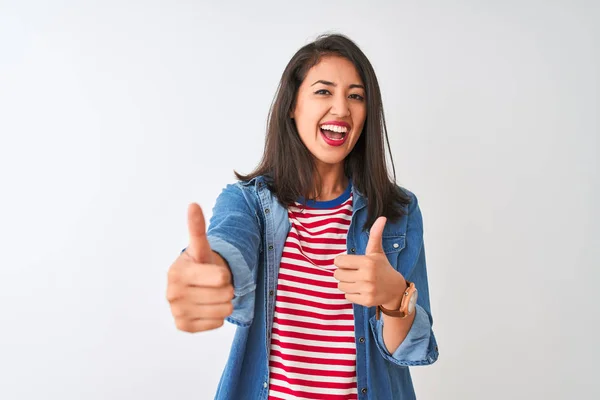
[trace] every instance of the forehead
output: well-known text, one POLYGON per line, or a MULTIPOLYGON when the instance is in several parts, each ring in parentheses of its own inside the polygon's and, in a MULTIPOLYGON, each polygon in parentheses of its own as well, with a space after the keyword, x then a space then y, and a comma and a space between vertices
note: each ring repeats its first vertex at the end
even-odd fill
POLYGON ((306 84, 311 85, 317 80, 321 79, 345 86, 352 84, 364 84, 353 63, 345 58, 337 56, 325 56, 314 66, 308 71, 305 81, 306 84))

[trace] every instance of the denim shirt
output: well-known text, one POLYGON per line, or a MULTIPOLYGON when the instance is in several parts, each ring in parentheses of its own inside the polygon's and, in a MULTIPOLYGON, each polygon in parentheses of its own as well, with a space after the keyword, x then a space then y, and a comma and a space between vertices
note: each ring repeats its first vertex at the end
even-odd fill
MULTIPOLYGON (((231 268, 234 290, 234 312, 226 319, 237 326, 229 356, 214 398, 220 400, 260 400, 268 398, 270 337, 272 328, 279 267, 283 249, 290 227, 287 210, 267 187, 265 177, 260 176, 249 181, 228 184, 217 198, 207 233, 211 248, 225 259, 231 268)), ((438 359, 438 347, 433 333, 423 239, 422 217, 415 195, 405 189, 401 189, 412 199, 406 209, 408 213, 395 223, 387 222, 383 234, 383 248, 391 265, 408 280, 414 282, 418 290, 418 297, 413 325, 401 345, 392 354, 386 349, 383 339, 383 319, 375 320, 375 308, 353 304, 356 344, 356 367, 358 396, 359 400, 416 399, 408 366, 430 365, 438 359)), ((368 231, 361 230, 367 218, 367 199, 353 187, 353 212, 347 238, 347 254, 364 254, 368 240, 368 231)))

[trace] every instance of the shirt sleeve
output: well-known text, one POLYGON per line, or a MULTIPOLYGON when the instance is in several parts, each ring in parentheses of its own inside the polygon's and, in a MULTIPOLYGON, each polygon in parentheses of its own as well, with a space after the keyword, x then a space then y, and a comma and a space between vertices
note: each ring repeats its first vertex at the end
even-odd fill
MULTIPOLYGON (((396 350, 392 354, 387 350, 383 338, 384 319, 377 320, 375 316, 371 317, 370 323, 377 347, 384 358, 395 364, 403 366, 430 365, 438 359, 438 348, 435 336, 432 329, 433 321, 431 312, 426 264, 425 250, 423 240, 422 218, 416 197, 412 195, 412 200, 409 206, 407 233, 407 245, 414 248, 402 250, 414 255, 408 269, 403 269, 405 278, 414 283, 418 291, 418 295, 414 321, 406 337, 396 350)), ((408 262, 404 258, 401 262, 408 262)))

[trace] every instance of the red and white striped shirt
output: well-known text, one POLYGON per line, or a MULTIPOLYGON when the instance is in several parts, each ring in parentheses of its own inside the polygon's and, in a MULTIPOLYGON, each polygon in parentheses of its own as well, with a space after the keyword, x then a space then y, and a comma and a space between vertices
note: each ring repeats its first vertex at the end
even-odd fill
POLYGON ((333 276, 334 269, 333 260, 337 255, 346 253, 346 238, 352 215, 352 195, 349 187, 343 195, 334 200, 326 202, 312 202, 306 207, 297 203, 288 209, 291 229, 284 246, 279 273, 270 351, 270 374, 269 399, 326 399, 345 400, 357 398, 356 364, 356 353, 353 310, 352 305, 337 287, 338 283, 333 276))

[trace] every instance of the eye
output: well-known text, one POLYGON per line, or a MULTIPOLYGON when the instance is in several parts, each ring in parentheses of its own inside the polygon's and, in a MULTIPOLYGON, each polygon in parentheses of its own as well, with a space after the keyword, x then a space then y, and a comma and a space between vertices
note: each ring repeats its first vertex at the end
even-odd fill
MULTIPOLYGON (((329 90, 325 89, 321 89, 314 92, 314 93, 318 95, 331 95, 331 93, 329 90)), ((355 100, 362 101, 364 101, 364 97, 358 94, 353 94, 349 95, 349 97, 355 100)))

